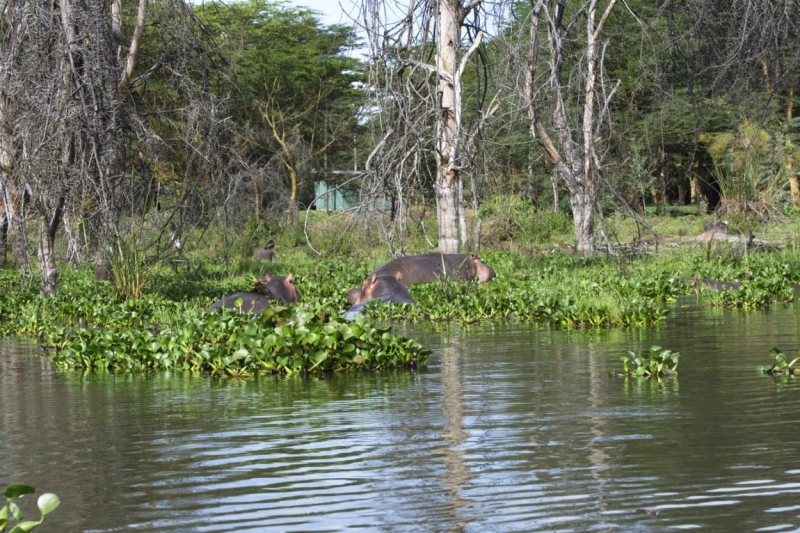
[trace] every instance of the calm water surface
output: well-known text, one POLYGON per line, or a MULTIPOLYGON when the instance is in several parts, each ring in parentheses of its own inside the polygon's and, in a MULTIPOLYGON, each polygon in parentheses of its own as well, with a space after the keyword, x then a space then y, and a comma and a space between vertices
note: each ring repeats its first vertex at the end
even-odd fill
MULTIPOLYGON (((787 531, 800 529, 800 381, 759 376, 755 365, 770 363, 769 349, 776 346, 794 355, 800 346, 799 317, 790 306, 754 313, 699 310, 688 299, 679 304, 668 321, 657 328, 568 333, 530 325, 490 325, 465 329, 403 330, 434 350, 426 370, 369 376, 330 376, 323 379, 219 380, 181 375, 133 376, 59 374, 43 358, 32 355, 36 347, 7 341, 0 348, 0 483, 20 482, 59 494, 63 503, 38 531, 470 531, 663 531, 698 528, 708 531, 787 531), (608 378, 627 349, 647 349, 652 343, 681 353, 680 378, 660 383, 608 378)), ((22 507, 34 518, 33 499, 22 507)))

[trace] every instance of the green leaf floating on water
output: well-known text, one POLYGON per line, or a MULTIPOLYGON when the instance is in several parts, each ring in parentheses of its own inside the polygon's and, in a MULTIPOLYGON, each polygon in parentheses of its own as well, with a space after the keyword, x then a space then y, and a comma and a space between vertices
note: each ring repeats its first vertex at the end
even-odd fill
POLYGON ((5 491, 5 495, 8 501, 10 501, 27 494, 34 494, 35 490, 33 487, 25 485, 19 484, 12 484, 7 487, 5 491))
POLYGON ((27 522, 22 522, 16 525, 9 533, 27 533, 31 531, 42 523, 39 521, 25 521, 27 522))

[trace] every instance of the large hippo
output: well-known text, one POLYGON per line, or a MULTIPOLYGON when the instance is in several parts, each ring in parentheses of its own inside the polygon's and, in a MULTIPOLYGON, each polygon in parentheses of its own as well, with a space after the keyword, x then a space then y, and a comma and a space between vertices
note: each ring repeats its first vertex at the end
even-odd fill
POLYGON ((361 312, 368 302, 375 300, 380 300, 381 302, 402 303, 416 305, 416 301, 411 296, 404 285, 400 281, 403 275, 398 273, 394 276, 379 276, 373 273, 363 282, 362 286, 351 290, 348 294, 348 301, 353 306, 346 312, 345 319, 352 321, 361 312))
POLYGON ((701 285, 717 291, 734 290, 741 288, 742 284, 739 282, 732 282, 695 277, 690 278, 695 286, 695 290, 699 290, 701 285))
POLYGON ((242 292, 224 298, 213 303, 208 309, 225 308, 239 308, 236 303, 237 298, 242 300, 241 311, 260 314, 269 306, 269 301, 279 301, 284 304, 300 301, 300 295, 293 281, 293 277, 291 273, 286 277, 265 275, 262 279, 257 281, 253 292, 242 292))
POLYGON ((476 279, 481 282, 486 282, 496 275, 495 271, 473 254, 468 255, 458 254, 445 254, 436 252, 421 255, 401 257, 388 262, 375 268, 372 273, 378 276, 394 276, 399 272, 402 276, 399 280, 405 287, 418 283, 434 282, 446 278, 458 280, 471 281, 476 279))

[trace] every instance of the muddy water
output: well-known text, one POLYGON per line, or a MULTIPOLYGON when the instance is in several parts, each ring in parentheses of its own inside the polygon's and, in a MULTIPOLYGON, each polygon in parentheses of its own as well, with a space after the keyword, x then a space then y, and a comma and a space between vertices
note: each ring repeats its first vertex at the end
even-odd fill
MULTIPOLYGON (((59 494, 63 503, 38 531, 427 531, 659 531, 700 528, 709 531, 781 531, 800 528, 800 380, 759 376, 755 365, 771 363, 768 352, 774 345, 794 355, 800 347, 800 316, 790 307, 750 313, 699 310, 689 299, 679 303, 668 322, 656 328, 569 333, 525 324, 404 331, 434 350, 427 369, 414 374, 401 372, 371 376, 327 376, 323 379, 218 380, 182 375, 130 376, 58 374, 42 358, 31 355, 36 347, 5 340, 0 357, 0 483, 20 482, 59 494), (654 383, 608 377, 627 349, 645 349, 653 343, 682 353, 678 379, 654 383)), ((30 501, 22 508, 35 517, 30 501)))

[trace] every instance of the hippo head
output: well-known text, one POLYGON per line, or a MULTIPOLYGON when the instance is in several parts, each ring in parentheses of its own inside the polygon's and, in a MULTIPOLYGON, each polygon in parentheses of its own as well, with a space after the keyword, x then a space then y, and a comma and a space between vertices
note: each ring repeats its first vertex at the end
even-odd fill
POLYGON ((347 295, 347 301, 350 306, 356 305, 361 297, 362 291, 362 287, 357 287, 350 290, 347 295))
POLYGON ((374 273, 364 280, 361 287, 353 289, 347 294, 348 302, 353 306, 376 297, 384 296, 395 293, 402 294, 407 294, 407 290, 399 281, 402 277, 402 273, 397 272, 392 276, 378 276, 374 273))
POLYGON ((292 302, 296 302, 300 301, 300 295, 293 281, 293 276, 290 272, 287 277, 277 276, 270 276, 266 273, 263 278, 256 283, 255 292, 267 296, 271 299, 278 300, 285 304, 292 302))
POLYGON ((471 268, 474 269, 476 279, 480 282, 485 282, 491 279, 496 276, 496 272, 490 267, 484 263, 474 254, 470 254, 469 259, 471 264, 471 268))

